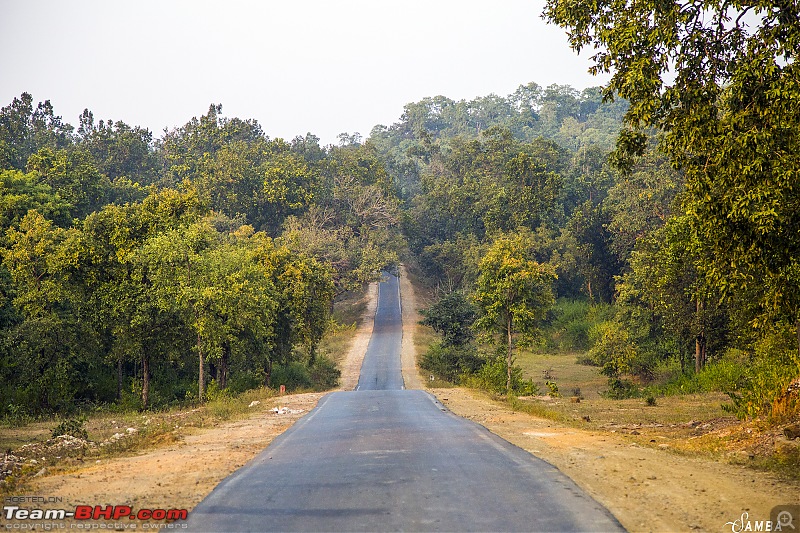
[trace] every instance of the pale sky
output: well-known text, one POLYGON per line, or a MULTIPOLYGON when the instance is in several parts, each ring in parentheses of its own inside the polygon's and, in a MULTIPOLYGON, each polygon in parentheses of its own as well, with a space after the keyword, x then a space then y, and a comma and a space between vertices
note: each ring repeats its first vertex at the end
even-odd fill
POLYGON ((35 102, 50 99, 57 115, 76 127, 83 108, 93 111, 96 120, 111 119, 149 128, 156 135, 206 113, 211 103, 222 103, 224 116, 257 119, 268 136, 289 139, 310 132, 321 138, 322 144, 335 143, 339 132, 361 133, 366 139, 374 125, 398 122, 405 104, 438 94, 457 100, 492 94, 507 96, 523 83, 567 84, 579 89, 607 82, 586 73, 590 63, 587 51, 578 56, 569 48, 564 30, 547 24, 539 17, 545 0, 398 0, 287 0, 283 1, 229 0, 0 0, 0 106, 4 107, 23 92, 31 93, 35 102))

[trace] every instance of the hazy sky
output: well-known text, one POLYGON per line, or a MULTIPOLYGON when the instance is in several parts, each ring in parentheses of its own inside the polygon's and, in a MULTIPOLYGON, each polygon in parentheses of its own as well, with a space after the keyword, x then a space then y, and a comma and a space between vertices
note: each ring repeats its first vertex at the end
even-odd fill
POLYGON ((193 0, 0 0, 0 105, 5 106, 24 91, 32 94, 35 102, 50 99, 58 115, 75 126, 82 109, 89 108, 97 119, 112 119, 149 128, 157 135, 205 113, 210 103, 222 103, 224 116, 257 119, 269 137, 291 138, 310 132, 320 137, 323 144, 334 143, 339 132, 359 132, 366 138, 374 125, 397 122, 405 104, 439 94, 458 100, 494 94, 505 96, 527 82, 568 84, 580 89, 608 81, 588 75, 589 53, 578 55, 569 49, 563 29, 545 24, 540 17, 544 0, 404 0, 400 1, 364 0, 226 0, 217 2, 193 0))

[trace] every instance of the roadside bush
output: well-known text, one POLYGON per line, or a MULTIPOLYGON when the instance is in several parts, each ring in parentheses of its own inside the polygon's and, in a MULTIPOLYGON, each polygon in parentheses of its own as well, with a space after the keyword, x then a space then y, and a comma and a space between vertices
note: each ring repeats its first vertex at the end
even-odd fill
POLYGON ((285 385, 286 389, 290 391, 303 388, 311 388, 312 384, 311 375, 307 366, 300 362, 295 361, 284 365, 274 365, 271 377, 271 384, 275 389, 281 385, 285 385))
MULTIPOLYGON (((488 361, 473 375, 467 378, 466 382, 468 386, 485 390, 496 393, 503 394, 507 392, 506 388, 507 384, 507 361, 504 356, 495 356, 488 361)), ((512 366, 511 387, 511 393, 526 396, 540 393, 537 387, 532 380, 524 380, 522 369, 516 365, 512 366)))
POLYGON ((733 401, 733 412, 741 418, 766 415, 776 418, 790 416, 798 411, 798 398, 784 395, 787 388, 792 381, 800 376, 800 363, 791 326, 787 326, 780 330, 769 334, 754 344, 754 353, 752 362, 744 371, 738 392, 728 392, 733 401))
POLYGON ((230 389, 221 389, 218 384, 216 380, 212 379, 206 386, 205 396, 207 400, 212 401, 217 400, 223 398, 228 398, 232 395, 230 389))
POLYGON ((472 375, 480 369, 486 361, 478 353, 475 347, 471 344, 460 346, 439 344, 434 342, 420 359, 420 367, 425 370, 446 381, 457 384, 461 382, 464 376, 472 375))
POLYGON ((334 361, 325 355, 318 355, 315 359, 313 364, 309 370, 311 383, 314 389, 320 391, 334 388, 338 385, 341 374, 334 361))
POLYGON ((84 426, 86 419, 82 418, 72 418, 61 421, 54 429, 53 428, 51 437, 55 438, 62 435, 67 435, 86 440, 88 440, 88 434, 84 426))
POLYGON ((250 390, 257 389, 265 384, 265 377, 263 372, 251 371, 245 371, 243 372, 235 372, 229 377, 228 384, 228 390, 233 394, 239 394, 250 390))
POLYGON ((632 382, 628 380, 616 378, 609 378, 609 389, 601 394, 605 397, 618 400, 638 397, 640 394, 639 388, 632 382))
POLYGON ((319 354, 311 365, 300 361, 294 361, 284 365, 274 365, 271 380, 271 387, 277 388, 281 385, 285 385, 287 391, 302 389, 312 389, 318 391, 327 390, 337 386, 341 374, 335 363, 328 356, 319 354))

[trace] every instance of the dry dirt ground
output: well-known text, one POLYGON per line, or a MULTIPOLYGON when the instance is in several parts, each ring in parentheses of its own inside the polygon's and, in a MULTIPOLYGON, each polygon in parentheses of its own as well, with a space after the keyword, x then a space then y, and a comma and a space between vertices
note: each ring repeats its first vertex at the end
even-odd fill
MULTIPOLYGON (((768 520, 771 507, 783 504, 800 504, 800 486, 750 469, 677 454, 657 443, 648 446, 634 440, 633 436, 579 429, 514 411, 481 394, 463 389, 431 389, 451 411, 474 421, 511 442, 552 463, 604 505, 631 531, 732 531, 730 523, 748 513, 750 520, 768 520)), ((249 417, 208 429, 199 429, 175 442, 128 457, 105 460, 67 473, 37 478, 27 494, 61 497, 66 508, 76 505, 130 505, 135 508, 192 508, 222 479, 244 464, 317 403, 322 393, 284 396, 258 406, 249 417), (304 411, 296 414, 275 415, 269 410, 276 405, 304 411)), ((417 319, 413 288, 404 274, 400 283, 405 324, 402 353, 404 379, 408 388, 420 388, 421 381, 415 365, 413 337, 417 319)), ((342 389, 353 389, 357 382, 361 360, 371 333, 374 303, 368 306, 343 364, 342 389)), ((372 287, 369 293, 373 302, 377 291, 372 287)))
POLYGON ((672 453, 668 447, 645 446, 634 441, 634 437, 601 432, 586 431, 514 411, 475 392, 459 388, 431 390, 451 411, 480 424, 499 436, 556 466, 613 513, 626 529, 633 531, 732 531, 727 523, 740 518, 745 511, 752 521, 769 519, 771 509, 777 505, 800 504, 800 486, 751 469, 672 453))

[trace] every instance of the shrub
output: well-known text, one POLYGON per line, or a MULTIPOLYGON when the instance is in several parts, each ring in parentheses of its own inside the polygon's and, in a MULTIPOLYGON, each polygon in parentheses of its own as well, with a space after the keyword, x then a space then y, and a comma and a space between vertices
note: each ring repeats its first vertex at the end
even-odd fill
POLYGON ((632 381, 616 378, 609 378, 609 389, 603 393, 603 396, 612 399, 624 399, 633 398, 639 395, 639 389, 632 381))
MULTIPOLYGON (((507 360, 501 356, 495 356, 488 361, 472 376, 467 381, 468 385, 491 392, 505 394, 507 391, 507 360)), ((516 365, 512 366, 511 391, 513 394, 524 395, 529 395, 538 394, 538 387, 534 384, 532 380, 524 380, 522 376, 522 369, 516 365)))
POLYGON ((311 383, 314 389, 320 391, 334 388, 338 385, 341 374, 334 361, 325 355, 318 355, 315 359, 313 364, 309 369, 311 383))
POLYGON ((206 386, 205 396, 207 400, 212 401, 217 400, 223 398, 229 398, 231 394, 230 389, 221 389, 218 384, 216 380, 212 379, 206 386))
POLYGON ((800 375, 800 362, 791 329, 788 325, 784 329, 768 334, 755 343, 752 363, 747 367, 743 374, 738 392, 728 392, 733 400, 733 411, 740 417, 753 417, 761 415, 767 415, 778 418, 790 415, 798 410, 797 399, 783 395, 789 384, 800 375))
POLYGON ((295 361, 284 365, 274 365, 270 381, 272 386, 276 388, 284 384, 287 390, 294 390, 304 388, 311 388, 312 384, 311 375, 307 366, 300 362, 295 361))
POLYGON ((455 291, 444 296, 436 303, 427 309, 419 311, 425 318, 420 323, 430 327, 442 337, 444 346, 462 346, 470 343, 474 336, 471 327, 475 321, 476 315, 476 310, 465 294, 459 291, 455 291))
POLYGON ((84 426, 86 419, 82 418, 71 418, 60 422, 52 431, 52 439, 62 435, 67 435, 86 440, 88 440, 88 434, 84 426))
POLYGON ((473 345, 457 346, 434 343, 420 359, 420 367, 440 378, 453 383, 460 383, 464 377, 471 375, 478 371, 486 361, 478 353, 473 345))
POLYGON ((244 371, 242 372, 236 372, 231 375, 228 381, 228 390, 233 394, 237 394, 262 387, 266 381, 263 372, 253 371, 244 371))
POLYGON ((601 373, 611 378, 615 378, 630 371, 634 362, 638 355, 636 347, 627 329, 617 322, 612 321, 598 324, 592 328, 591 335, 594 343, 588 354, 590 359, 598 366, 602 367, 601 373))

